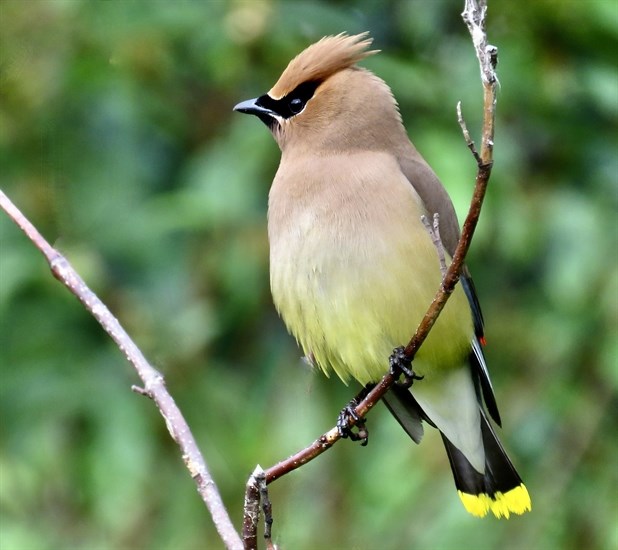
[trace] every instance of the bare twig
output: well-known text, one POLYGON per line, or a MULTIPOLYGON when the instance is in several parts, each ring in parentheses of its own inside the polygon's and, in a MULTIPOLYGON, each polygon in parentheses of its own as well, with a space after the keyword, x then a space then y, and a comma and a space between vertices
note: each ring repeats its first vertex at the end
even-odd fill
MULTIPOLYGON (((497 78, 495 71, 497 60, 497 48, 488 45, 485 29, 485 20, 487 8, 487 0, 465 0, 465 7, 462 17, 470 32, 481 70, 481 77, 484 93, 484 108, 481 153, 477 153, 459 109, 458 116, 466 142, 474 157, 478 167, 472 199, 452 261, 444 275, 442 283, 426 313, 410 341, 404 349, 405 357, 411 361, 426 338, 458 282, 464 265, 464 260, 468 251, 479 217, 493 164, 493 143, 495 116, 497 78)), ((266 481, 269 483, 309 462, 327 450, 342 437, 336 427, 330 430, 317 439, 309 446, 266 470, 266 481)), ((355 408, 356 415, 361 419, 372 409, 396 381, 396 377, 389 371, 355 408)), ((354 419, 350 418, 350 425, 355 425, 354 419)))
POLYGON ((477 166, 483 164, 480 155, 479 155, 474 142, 472 139, 468 130, 467 125, 463 117, 461 106, 461 100, 457 104, 457 114, 458 122, 460 126, 465 140, 467 145, 475 159, 477 163, 477 166))
POLYGON ((262 508, 265 518, 265 528, 264 537, 266 541, 267 547, 270 550, 274 548, 274 545, 271 538, 271 533, 273 520, 272 513, 272 504, 269 497, 265 475, 262 475, 258 481, 259 483, 260 496, 262 504, 262 508))
POLYGON ((165 386, 163 376, 149 364, 141 352, 109 310, 89 288, 66 259, 44 239, 38 231, 0 189, 0 206, 42 253, 46 259, 54 276, 76 297, 97 320, 103 328, 112 338, 137 372, 145 387, 133 386, 132 390, 149 397, 154 401, 164 419, 169 432, 181 449, 184 462, 196 484, 200 495, 209 510, 216 528, 227 548, 236 550, 242 548, 240 537, 234 528, 215 484, 186 421, 165 386))
POLYGON ((261 486, 265 478, 265 472, 258 464, 246 483, 244 508, 243 527, 243 541, 245 550, 253 550, 257 549, 257 529, 259 518, 259 511, 261 486))
POLYGON ((431 224, 425 215, 421 216, 421 220, 429 234, 436 249, 438 256, 442 277, 445 277, 447 270, 446 256, 444 246, 441 239, 439 227, 439 213, 435 212, 433 216, 433 224, 431 224))
POLYGON ((472 39, 479 64, 484 93, 484 121, 482 133, 482 143, 480 157, 483 164, 492 163, 493 155, 494 123, 496 102, 497 98, 496 87, 499 82, 495 71, 498 61, 498 50, 495 46, 488 44, 486 30, 487 0, 465 0, 465 6, 462 17, 467 26, 472 39), (491 120, 491 124, 487 124, 487 120, 491 120))

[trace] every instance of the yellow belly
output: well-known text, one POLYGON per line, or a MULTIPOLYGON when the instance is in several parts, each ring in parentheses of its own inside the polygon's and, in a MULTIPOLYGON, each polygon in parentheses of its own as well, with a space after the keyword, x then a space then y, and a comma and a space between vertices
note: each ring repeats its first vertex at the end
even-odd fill
MULTIPOLYGON (((271 287, 275 305, 291 333, 295 336, 308 357, 327 374, 331 369, 346 382, 352 377, 364 384, 378 380, 388 370, 388 359, 393 349, 408 342, 430 304, 440 284, 441 276, 436 250, 420 219, 423 209, 419 199, 406 179, 394 184, 387 195, 368 185, 326 187, 315 190, 314 195, 288 203, 284 212, 275 201, 282 199, 271 191, 269 214, 269 237, 271 249, 271 287), (359 193, 364 194, 363 200, 356 200, 359 193)), ((459 284, 414 361, 415 372, 430 377, 435 369, 458 368, 469 351, 473 332, 471 312, 465 295, 459 284)), ((276 179, 272 190, 282 192, 276 188, 276 179)))

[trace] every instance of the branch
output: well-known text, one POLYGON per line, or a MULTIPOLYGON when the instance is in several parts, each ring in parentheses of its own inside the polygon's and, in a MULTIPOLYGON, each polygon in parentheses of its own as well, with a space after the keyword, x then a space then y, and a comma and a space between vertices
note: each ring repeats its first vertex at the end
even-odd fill
POLYGON ((243 547, 238 534, 234 528, 215 484, 186 421, 166 388, 163 376, 149 364, 141 352, 109 310, 89 288, 66 259, 57 250, 52 247, 4 193, 0 189, 0 206, 41 252, 47 261, 54 277, 60 281, 69 291, 77 297, 111 337, 137 372, 144 385, 144 388, 133 386, 132 390, 149 397, 154 401, 164 419, 169 432, 181 449, 183 460, 197 486, 199 492, 211 515, 216 528, 227 548, 236 550, 243 547))
MULTIPOLYGON (((477 153, 458 108, 458 117, 466 142, 478 164, 474 190, 468 213, 463 225, 460 238, 451 263, 445 273, 440 287, 415 333, 404 349, 405 358, 411 362, 432 328, 459 280, 478 220, 490 177, 493 163, 493 141, 495 120, 496 90, 498 82, 495 72, 497 61, 497 47, 488 45, 485 29, 485 20, 487 8, 487 0, 465 0, 465 8, 462 17, 471 35, 481 71, 481 78, 484 94, 484 103, 481 153, 477 153)), ((266 470, 266 484, 270 483, 317 457, 334 445, 341 437, 339 430, 334 427, 314 441, 311 445, 266 470)), ((389 372, 380 381, 355 408, 356 415, 361 419, 369 412, 386 393, 396 381, 396 376, 389 372)), ((243 537, 251 537, 250 533, 243 532, 243 537)), ((355 425, 354 419, 350 419, 350 425, 355 425)))
MULTIPOLYGON (((479 65, 484 92, 484 121, 482 133, 482 143, 480 157, 483 164, 491 164, 493 160, 493 146, 496 99, 496 88, 499 83, 495 70, 498 62, 498 48, 487 43, 486 28, 487 0, 465 0, 465 8, 461 15, 467 26, 472 39, 479 65)), ((469 143, 469 134, 466 139, 469 143)))
POLYGON ((446 256, 444 246, 440 236, 439 223, 439 213, 435 212, 433 216, 433 223, 431 224, 425 215, 421 215, 421 220, 429 234, 436 249, 440 266, 441 273, 443 278, 445 277, 447 270, 446 256))
POLYGON ((257 530, 259 519, 260 488, 265 482, 265 474, 263 469, 258 465, 247 481, 246 487, 244 507, 243 530, 243 540, 245 548, 257 548, 257 530))

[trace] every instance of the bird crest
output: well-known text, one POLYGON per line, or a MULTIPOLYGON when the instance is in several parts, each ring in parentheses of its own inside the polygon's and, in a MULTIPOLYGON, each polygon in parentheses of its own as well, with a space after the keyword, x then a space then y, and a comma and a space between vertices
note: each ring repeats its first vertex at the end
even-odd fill
POLYGON ((365 32, 360 34, 350 36, 345 33, 325 37, 308 47, 293 59, 288 65, 277 82, 267 94, 274 99, 280 99, 304 82, 321 81, 338 72, 373 54, 378 53, 379 50, 367 50, 373 40, 365 32))

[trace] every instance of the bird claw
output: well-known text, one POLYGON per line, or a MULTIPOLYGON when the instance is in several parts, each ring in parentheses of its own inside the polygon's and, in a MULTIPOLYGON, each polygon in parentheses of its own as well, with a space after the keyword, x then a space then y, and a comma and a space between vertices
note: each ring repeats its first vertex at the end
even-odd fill
POLYGON ((355 399, 343 408, 338 417, 336 425, 339 433, 342 438, 350 438, 351 441, 361 441, 361 445, 366 446, 368 442, 368 431, 365 424, 365 419, 361 417, 354 411, 357 404, 356 399, 355 399), (350 424, 353 419, 354 425, 350 424), (352 430, 355 426, 357 431, 352 430))
POLYGON ((425 376, 420 376, 414 373, 412 366, 412 360, 406 356, 404 347, 401 346, 394 349, 389 359, 390 373, 398 379, 397 383, 399 385, 405 388, 411 387, 416 380, 422 380, 425 376), (404 376, 402 380, 398 380, 400 376, 404 376))

